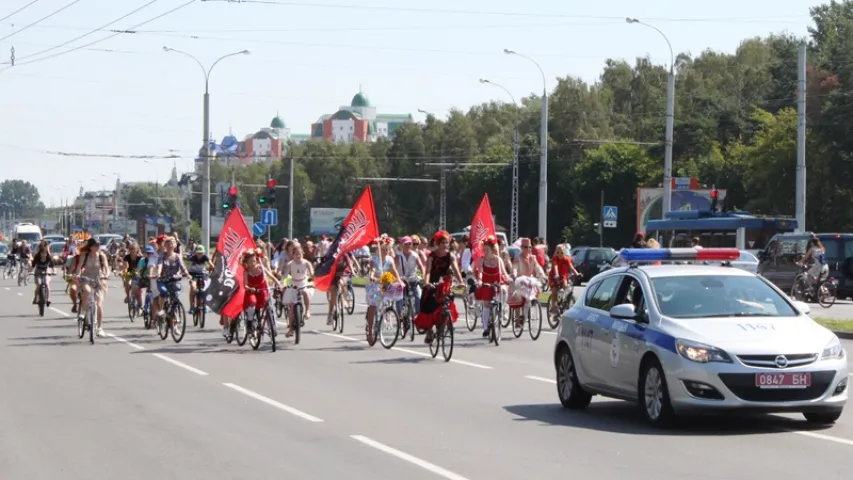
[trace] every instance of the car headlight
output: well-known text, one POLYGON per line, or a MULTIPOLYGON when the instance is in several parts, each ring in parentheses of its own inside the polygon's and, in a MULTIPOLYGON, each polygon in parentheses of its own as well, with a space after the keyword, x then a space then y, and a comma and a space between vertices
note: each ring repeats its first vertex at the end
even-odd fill
POLYGON ((680 339, 676 339, 676 347, 679 353, 686 359, 699 363, 719 362, 720 363, 731 363, 732 361, 728 354, 718 348, 706 344, 680 339))
POLYGON ((845 357, 845 351, 840 341, 837 336, 822 350, 821 360, 834 359, 840 359, 845 357))

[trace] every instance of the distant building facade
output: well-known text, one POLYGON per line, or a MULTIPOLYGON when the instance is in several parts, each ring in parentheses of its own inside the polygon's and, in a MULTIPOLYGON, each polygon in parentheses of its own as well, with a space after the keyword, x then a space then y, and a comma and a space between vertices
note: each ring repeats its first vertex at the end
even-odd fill
POLYGON ((371 105, 366 95, 359 91, 353 98, 350 105, 341 106, 336 113, 321 116, 312 126, 311 132, 311 139, 348 143, 352 143, 356 141, 365 142, 372 142, 380 138, 393 138, 396 131, 401 125, 414 122, 412 114, 378 114, 376 108, 371 105))

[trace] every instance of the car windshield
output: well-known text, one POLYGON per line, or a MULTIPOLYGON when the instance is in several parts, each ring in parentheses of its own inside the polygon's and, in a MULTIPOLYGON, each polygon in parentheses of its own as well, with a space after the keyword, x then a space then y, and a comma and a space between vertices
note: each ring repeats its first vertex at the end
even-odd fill
POLYGON ((50 252, 53 254, 59 254, 63 252, 64 250, 65 245, 62 243, 51 243, 49 249, 50 247, 50 252))
POLYGON ((790 303, 766 282, 757 276, 725 275, 693 275, 689 276, 658 277, 651 279, 659 310, 663 315, 673 318, 737 317, 744 316, 766 316, 773 317, 798 315, 790 303))
POLYGON ((758 263, 758 261, 756 257, 749 252, 745 251, 741 251, 740 254, 738 261, 743 262, 747 262, 758 263))

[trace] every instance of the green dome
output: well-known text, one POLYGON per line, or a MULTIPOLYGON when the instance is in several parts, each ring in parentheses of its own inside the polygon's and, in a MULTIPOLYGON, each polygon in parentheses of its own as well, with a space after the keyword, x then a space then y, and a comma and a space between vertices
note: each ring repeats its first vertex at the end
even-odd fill
POLYGON ((277 116, 272 119, 270 126, 272 128, 284 129, 286 126, 283 120, 278 116, 277 116))
POLYGON ((363 93, 359 92, 353 98, 351 104, 352 107, 370 107, 370 103, 367 97, 363 93))

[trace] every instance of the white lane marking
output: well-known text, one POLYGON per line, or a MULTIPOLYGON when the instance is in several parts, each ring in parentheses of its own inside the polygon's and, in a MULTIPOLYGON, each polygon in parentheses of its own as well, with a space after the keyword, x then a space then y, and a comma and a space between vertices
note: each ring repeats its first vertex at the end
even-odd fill
POLYGON ((191 372, 201 376, 207 376, 208 373, 190 366, 166 356, 158 353, 154 353, 153 356, 160 359, 191 372))
POLYGON ((468 480, 467 478, 438 466, 434 464, 411 455, 361 435, 350 435, 351 438, 373 448, 393 456, 417 466, 434 474, 449 480, 468 480))
POLYGON ((18 297, 19 296, 23 296, 21 292, 17 292, 18 297))
POLYGON ((542 331, 544 332, 540 332, 542 333, 550 335, 555 335, 556 337, 557 333, 557 332, 546 331, 542 331))
POLYGON ((4 287, 5 290, 9 291, 10 289, 10 287, 4 287))
POLYGON ((853 446, 853 440, 836 437, 813 432, 792 430, 786 429, 788 432, 817 439, 841 444, 849 446, 853 446))
MULTIPOLYGON (((367 344, 366 340, 363 340, 356 338, 343 335, 315 330, 312 330, 313 333, 345 340, 367 344)), ((456 359, 451 359, 449 363, 453 363, 470 367, 488 370, 494 367, 456 359)), ((393 347, 389 350, 425 357, 432 357, 432 355, 428 353, 399 347, 393 347)))
POLYGON ((107 336, 125 344, 137 350, 145 350, 145 347, 142 346, 129 341, 128 340, 118 336, 111 333, 105 332, 107 336))
POLYGON ((229 383, 223 383, 223 385, 231 389, 276 408, 301 418, 310 422, 318 423, 323 422, 323 420, 294 408, 281 403, 264 396, 235 384, 229 383))
POLYGON ((70 315, 65 312, 54 307, 47 307, 51 310, 65 317, 69 317, 72 315, 70 315))
POLYGON ((553 384, 556 384, 556 381, 552 379, 536 376, 535 376, 528 375, 524 377, 531 380, 553 384))

